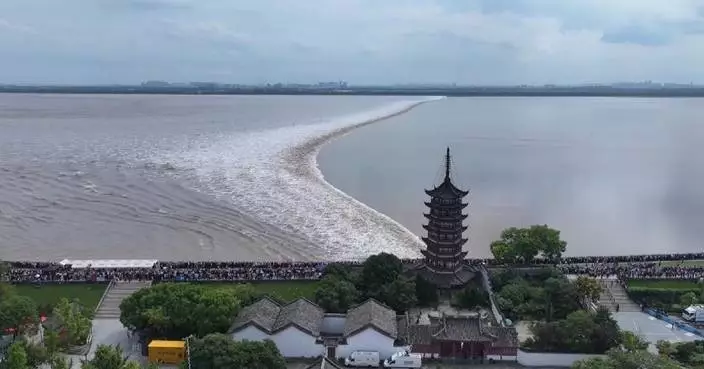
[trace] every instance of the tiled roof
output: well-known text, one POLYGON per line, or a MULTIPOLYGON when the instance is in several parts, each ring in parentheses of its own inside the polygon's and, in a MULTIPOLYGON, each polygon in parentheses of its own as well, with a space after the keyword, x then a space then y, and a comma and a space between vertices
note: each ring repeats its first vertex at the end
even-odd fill
POLYGON ((480 320, 475 318, 459 317, 445 317, 443 322, 439 320, 431 318, 431 325, 435 325, 439 328, 433 335, 434 339, 438 340, 457 341, 491 341, 490 337, 483 334, 480 320))
POLYGON ((271 332, 279 315, 281 308, 279 304, 273 300, 267 297, 265 297, 242 309, 237 316, 230 329, 230 333, 236 331, 251 323, 256 325, 267 332, 271 332))
POLYGON ((473 317, 444 317, 442 318, 430 318, 430 324, 415 324, 414 319, 398 318, 398 329, 399 339, 403 340, 405 344, 414 345, 412 344, 427 345, 437 340, 460 341, 491 342, 494 347, 518 347, 518 343, 517 334, 515 328, 509 327, 487 327, 479 318, 473 317))
POLYGON ((230 333, 244 328, 251 323, 270 334, 272 334, 288 327, 294 325, 316 337, 319 336, 321 323, 325 312, 317 305, 305 299, 298 299, 286 305, 282 306, 268 297, 264 297, 256 302, 242 309, 236 318, 230 329, 230 333))
POLYGON ((498 347, 519 347, 519 342, 516 329, 512 327, 487 327, 485 329, 489 335, 493 337, 495 341, 494 340, 493 346, 498 347))
POLYGON ((397 336, 397 329, 396 312, 390 308, 371 298, 365 302, 352 308, 348 311, 343 334, 348 337, 368 327, 372 327, 384 334, 395 339, 397 336))
POLYGON ((298 299, 282 307, 274 324, 271 331, 274 332, 284 329, 291 325, 295 325, 304 330, 317 337, 320 333, 320 329, 324 313, 323 309, 311 301, 304 299, 298 299))

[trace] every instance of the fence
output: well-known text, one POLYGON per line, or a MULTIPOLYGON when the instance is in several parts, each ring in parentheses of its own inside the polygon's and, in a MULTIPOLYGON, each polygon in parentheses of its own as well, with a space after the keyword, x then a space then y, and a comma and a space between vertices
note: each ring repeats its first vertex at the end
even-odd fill
POLYGON ((704 334, 700 330, 685 323, 674 319, 670 317, 664 312, 659 311, 655 309, 649 308, 645 308, 644 312, 656 318, 674 326, 677 328, 687 332, 692 333, 700 337, 704 337, 704 334))
POLYGON ((518 350, 517 361, 520 365, 531 367, 570 367, 577 361, 593 358, 602 358, 606 355, 588 354, 562 353, 527 352, 522 350, 518 350))
POLYGON ((490 299, 492 312, 494 315, 495 319, 502 327, 505 326, 505 322, 496 302, 488 273, 488 272, 485 266, 481 266, 480 271, 482 275, 482 280, 484 287, 488 294, 490 299))

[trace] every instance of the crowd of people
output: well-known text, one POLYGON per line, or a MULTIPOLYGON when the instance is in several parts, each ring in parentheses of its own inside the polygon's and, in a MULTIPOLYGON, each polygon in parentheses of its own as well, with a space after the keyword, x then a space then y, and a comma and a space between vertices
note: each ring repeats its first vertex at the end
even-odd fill
MULTIPOLYGON (((189 262, 156 262, 152 267, 142 268, 135 267, 127 268, 91 267, 75 268, 71 265, 49 262, 7 262, 4 278, 13 283, 102 282, 113 280, 132 281, 232 281, 315 280, 321 278, 330 263, 320 262, 229 262, 211 261, 189 262)), ((563 257, 556 266, 565 273, 588 275, 595 277, 616 277, 620 279, 647 278, 697 279, 704 277, 704 267, 686 264, 686 260, 704 260, 704 253, 678 254, 615 256, 563 257)), ((492 259, 468 259, 469 263, 493 266, 499 265, 492 259)), ((334 262, 350 266, 360 266, 362 261, 334 262)), ((544 265, 552 263, 544 259, 537 259, 532 264, 544 265)), ((420 263, 420 259, 404 259, 405 264, 420 263)))

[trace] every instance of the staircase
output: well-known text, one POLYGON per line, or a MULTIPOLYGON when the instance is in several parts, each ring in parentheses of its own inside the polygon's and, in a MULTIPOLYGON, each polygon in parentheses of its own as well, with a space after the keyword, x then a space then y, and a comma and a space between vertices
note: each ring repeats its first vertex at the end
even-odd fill
POLYGON ((101 301, 93 318, 100 319, 119 319, 120 315, 120 311, 119 306, 123 299, 124 299, 140 289, 145 288, 150 286, 152 282, 149 281, 145 282, 116 282, 111 285, 101 301))
POLYGON ((625 290, 617 280, 609 279, 604 280, 600 278, 599 282, 602 286, 603 290, 599 300, 599 305, 606 307, 612 312, 616 312, 616 308, 618 305, 618 312, 639 312, 641 311, 640 307, 629 298, 625 290))

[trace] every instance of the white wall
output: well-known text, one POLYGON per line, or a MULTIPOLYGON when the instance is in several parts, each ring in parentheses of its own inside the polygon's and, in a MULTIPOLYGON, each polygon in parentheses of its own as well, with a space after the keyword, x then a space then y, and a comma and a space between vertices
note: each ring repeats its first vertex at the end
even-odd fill
POLYGON ((525 352, 521 350, 518 350, 517 360, 519 364, 526 366, 560 366, 569 367, 576 361, 598 357, 605 357, 605 355, 587 354, 569 354, 547 353, 541 353, 525 352))
POLYGON ((295 327, 289 327, 271 336, 257 328, 256 326, 251 325, 232 334, 233 340, 239 340, 262 341, 265 339, 271 339, 277 346, 279 350, 284 357, 296 358, 309 357, 316 357, 323 354, 324 348, 322 344, 316 344, 316 338, 307 333, 302 331, 295 327))
POLYGON ((394 347, 394 339, 384 335, 371 328, 368 328, 354 335, 347 338, 347 345, 339 345, 336 350, 336 355, 338 358, 343 357, 347 357, 352 351, 378 351, 380 354, 380 358, 384 359, 399 351, 403 351, 404 347, 394 347))
POLYGON ((232 334, 232 339, 235 340, 263 341, 265 339, 270 338, 268 334, 260 329, 253 325, 247 327, 232 334))
POLYGON ((322 344, 316 344, 316 337, 311 336, 309 333, 302 331, 295 326, 291 326, 274 334, 271 339, 275 342, 279 350, 284 357, 294 358, 313 357, 317 357, 323 354, 324 348, 322 344))

